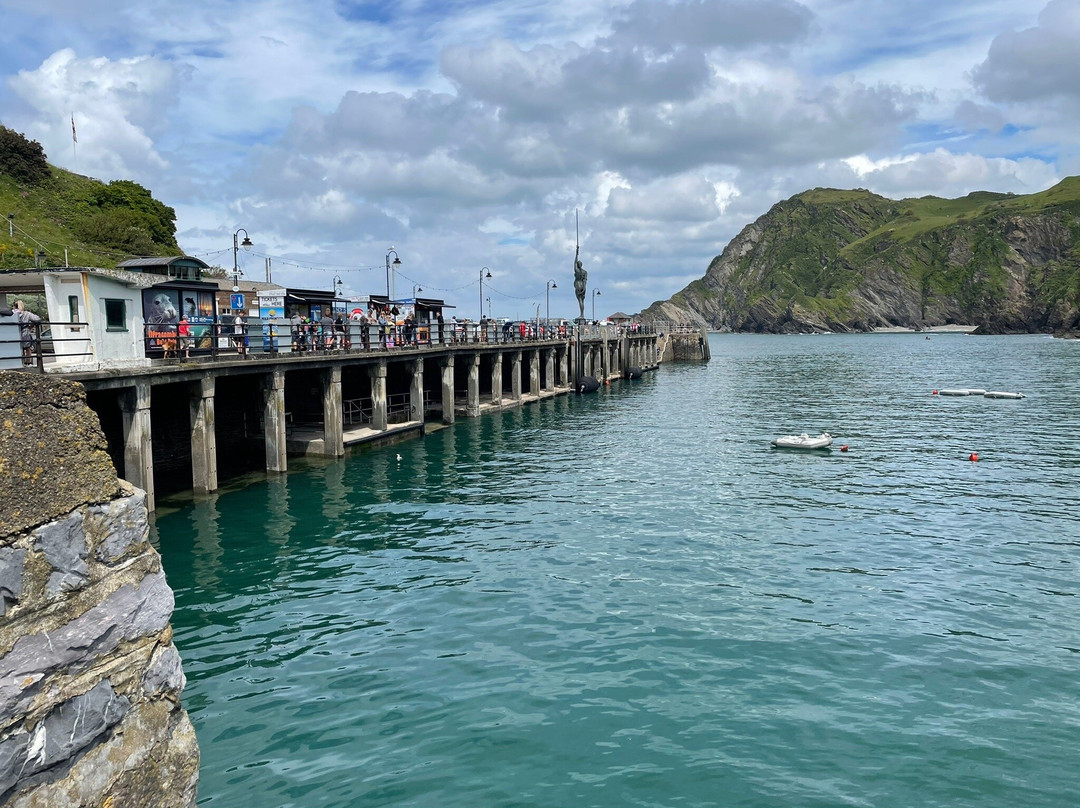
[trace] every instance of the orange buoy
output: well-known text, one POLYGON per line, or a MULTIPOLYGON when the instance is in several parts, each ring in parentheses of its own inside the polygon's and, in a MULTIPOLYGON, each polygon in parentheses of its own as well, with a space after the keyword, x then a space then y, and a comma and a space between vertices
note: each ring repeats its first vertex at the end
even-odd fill
POLYGON ((969 460, 973 462, 977 462, 979 459, 978 454, 974 452, 972 452, 969 456, 969 460))
POLYGON ((847 452, 848 450, 848 446, 849 445, 845 444, 840 447, 840 451, 843 452, 847 452))

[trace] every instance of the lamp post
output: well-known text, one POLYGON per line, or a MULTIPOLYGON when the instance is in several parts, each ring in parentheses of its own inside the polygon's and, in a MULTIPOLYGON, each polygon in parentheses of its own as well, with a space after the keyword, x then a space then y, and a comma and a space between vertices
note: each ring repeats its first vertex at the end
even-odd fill
POLYGON ((339 275, 334 275, 334 298, 341 298, 343 295, 343 282, 339 275))
POLYGON ((485 266, 480 269, 480 283, 479 306, 480 307, 479 320, 483 320, 483 303, 484 299, 483 292, 483 281, 485 277, 489 279, 492 278, 489 268, 485 266))
POLYGON ((593 289, 592 292, 592 318, 595 323, 596 318, 595 311, 595 297, 601 294, 599 289, 593 289))
POLYGON ((234 283, 233 292, 239 292, 239 278, 241 274, 238 264, 238 248, 242 246, 245 251, 249 251, 253 245, 245 228, 238 228, 233 235, 234 269, 234 283), (238 236, 240 232, 244 232, 244 237, 243 241, 238 243, 238 236))
POLYGON ((415 308, 418 293, 423 291, 422 287, 417 284, 412 286, 412 297, 415 308))
POLYGON ((400 267, 401 262, 395 249, 391 246, 386 255, 386 292, 388 301, 391 300, 391 276, 392 266, 395 268, 400 267), (391 265, 390 256, 392 253, 394 257, 393 263, 391 265))
POLYGON ((549 331, 550 329, 550 290, 553 288, 557 288, 556 282, 552 279, 546 283, 546 326, 549 331))
POLYGON ((535 335, 536 339, 540 339, 540 330, 539 326, 540 320, 540 304, 538 303, 534 305, 536 309, 535 320, 536 326, 535 331, 535 335))

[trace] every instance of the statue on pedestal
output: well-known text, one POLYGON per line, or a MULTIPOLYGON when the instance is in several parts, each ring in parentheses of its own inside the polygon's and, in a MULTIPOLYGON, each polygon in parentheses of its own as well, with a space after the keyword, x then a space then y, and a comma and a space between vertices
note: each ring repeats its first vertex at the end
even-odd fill
POLYGON ((575 276, 574 283, 575 294, 579 304, 580 318, 584 320, 584 303, 586 292, 587 273, 584 269, 580 260, 578 259, 576 253, 575 260, 575 267, 574 272, 575 276))

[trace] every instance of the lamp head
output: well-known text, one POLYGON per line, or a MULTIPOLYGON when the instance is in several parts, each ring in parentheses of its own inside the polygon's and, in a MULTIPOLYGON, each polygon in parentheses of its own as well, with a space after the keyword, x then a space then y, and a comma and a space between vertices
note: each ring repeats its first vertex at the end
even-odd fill
POLYGON ((241 243, 241 247, 247 251, 250 251, 253 245, 253 243, 246 234, 245 237, 241 243))
POLYGON ((395 256, 394 261, 391 263, 396 267, 401 265, 401 262, 395 253, 395 256))

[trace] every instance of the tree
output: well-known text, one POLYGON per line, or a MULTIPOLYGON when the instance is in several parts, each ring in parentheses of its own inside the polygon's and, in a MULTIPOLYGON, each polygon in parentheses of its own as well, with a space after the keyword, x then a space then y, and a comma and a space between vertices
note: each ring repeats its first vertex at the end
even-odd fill
POLYGON ((29 140, 22 134, 0 125, 0 174, 7 174, 20 183, 35 185, 50 177, 51 172, 43 149, 39 142, 29 140))
POLYGON ((99 211, 110 215, 121 214, 126 226, 133 226, 145 231, 154 244, 179 250, 175 237, 175 210, 152 197, 150 191, 137 183, 126 180, 116 180, 98 189, 91 200, 91 205, 99 211))

